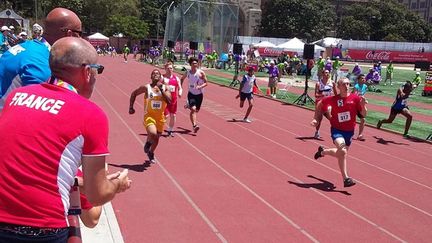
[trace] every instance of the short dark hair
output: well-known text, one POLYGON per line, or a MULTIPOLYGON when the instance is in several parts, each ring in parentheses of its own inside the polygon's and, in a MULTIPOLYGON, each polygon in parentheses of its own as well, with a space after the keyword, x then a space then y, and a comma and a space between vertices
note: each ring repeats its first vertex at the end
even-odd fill
POLYGON ((412 83, 411 81, 406 81, 406 82, 403 86, 404 90, 405 89, 407 88, 412 89, 413 84, 412 83))
POLYGON ((191 63, 195 61, 198 62, 198 59, 195 57, 190 57, 188 62, 191 66, 193 64, 191 63))
POLYGON ((359 80, 364 77, 366 76, 364 74, 360 74, 359 76, 358 74, 357 80, 359 80))

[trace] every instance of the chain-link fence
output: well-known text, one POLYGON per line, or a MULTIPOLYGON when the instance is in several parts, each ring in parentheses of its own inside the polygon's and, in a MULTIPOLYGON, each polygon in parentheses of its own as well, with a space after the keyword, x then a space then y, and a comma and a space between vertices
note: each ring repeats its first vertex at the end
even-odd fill
POLYGON ((198 50, 208 53, 214 50, 219 52, 228 51, 228 43, 234 43, 238 34, 239 8, 238 4, 219 1, 203 2, 205 1, 184 0, 178 6, 170 5, 167 11, 167 17, 164 40, 164 46, 167 46, 168 40, 173 41, 178 45, 182 45, 178 49, 183 53, 185 49, 189 46, 189 42, 198 42, 198 50))

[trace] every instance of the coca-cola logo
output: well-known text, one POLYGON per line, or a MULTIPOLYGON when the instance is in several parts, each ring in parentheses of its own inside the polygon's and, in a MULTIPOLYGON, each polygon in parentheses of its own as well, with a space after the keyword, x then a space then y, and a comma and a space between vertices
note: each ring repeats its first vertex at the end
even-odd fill
POLYGON ((370 51, 366 53, 366 59, 379 60, 390 60, 390 56, 391 52, 385 51, 378 52, 376 51, 370 51))
POLYGON ((282 50, 278 49, 270 48, 263 48, 262 51, 260 49, 260 53, 262 53, 264 55, 272 55, 276 56, 281 54, 282 50))

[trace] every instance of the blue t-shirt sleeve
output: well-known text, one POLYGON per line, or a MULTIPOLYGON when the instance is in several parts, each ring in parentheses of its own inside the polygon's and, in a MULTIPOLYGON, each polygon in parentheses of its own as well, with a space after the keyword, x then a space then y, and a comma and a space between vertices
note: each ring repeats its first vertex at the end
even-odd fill
POLYGON ((26 63, 22 68, 22 72, 20 73, 21 77, 21 80, 24 86, 32 84, 38 84, 44 82, 50 78, 51 76, 51 72, 48 65, 41 65, 41 63, 26 63))
POLYGON ((51 71, 49 67, 49 51, 46 47, 41 45, 34 44, 26 51, 31 51, 32 53, 27 54, 25 58, 22 59, 22 63, 20 72, 20 76, 23 86, 45 82, 47 80, 51 77, 51 71))

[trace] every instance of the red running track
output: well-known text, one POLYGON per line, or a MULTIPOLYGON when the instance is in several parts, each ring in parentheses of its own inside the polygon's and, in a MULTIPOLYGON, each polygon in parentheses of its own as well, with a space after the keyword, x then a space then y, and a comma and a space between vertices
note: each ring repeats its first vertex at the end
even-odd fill
POLYGON ((212 84, 205 89, 204 104, 198 116, 201 129, 197 134, 192 133, 187 111, 182 108, 184 98, 180 99, 177 125, 175 138, 162 138, 156 152, 157 164, 145 164, 146 157, 142 149, 146 134, 142 124, 142 97, 137 99, 135 115, 128 115, 129 95, 137 86, 148 82, 153 67, 133 61, 126 64, 119 58, 101 57, 100 62, 106 66, 104 74, 98 77, 97 86, 92 99, 105 110, 110 120, 110 172, 129 167, 133 184, 130 190, 117 196, 112 202, 125 242, 329 242, 395 242, 400 241, 429 242, 432 237, 432 168, 430 162, 430 144, 405 139, 398 135, 367 127, 365 128, 366 142, 354 141, 350 149, 348 162, 350 175, 358 181, 357 185, 348 189, 343 187, 336 160, 330 157, 314 160, 313 155, 318 145, 331 146, 328 122, 324 122, 321 133, 324 140, 315 140, 310 138, 314 131, 308 124, 313 114, 308 110, 264 98, 257 98, 251 116, 253 123, 232 122, 232 118, 242 118, 245 110, 238 107, 238 100, 234 99, 237 91, 212 84))

